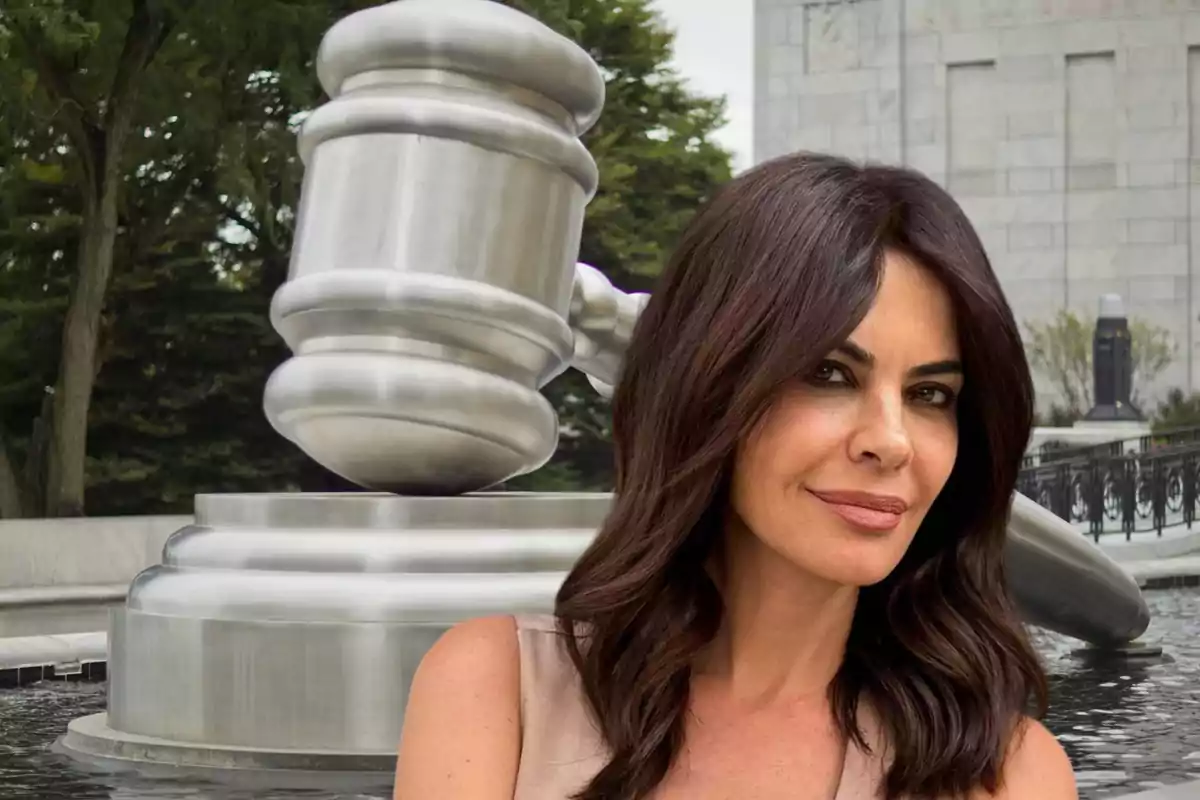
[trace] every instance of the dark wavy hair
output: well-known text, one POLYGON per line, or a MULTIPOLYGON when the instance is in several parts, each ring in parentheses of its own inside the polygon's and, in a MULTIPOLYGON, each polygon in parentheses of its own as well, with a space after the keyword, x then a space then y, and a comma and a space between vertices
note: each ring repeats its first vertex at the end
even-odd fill
POLYGON ((1018 328, 978 237, 958 204, 930 179, 904 168, 858 164, 826 155, 796 154, 762 164, 723 186, 692 220, 638 323, 613 400, 616 477, 614 505, 596 539, 570 572, 557 596, 556 615, 591 710, 609 749, 609 761, 577 796, 578 800, 642 800, 660 784, 681 747, 693 659, 716 635, 723 613, 721 594, 705 567, 721 538, 734 452, 784 390, 806 375, 855 329, 874 301, 885 251, 903 252, 936 274, 953 299, 966 379, 959 405, 959 446, 953 471, 898 566, 886 579, 861 591, 842 664, 830 688, 830 701, 842 733, 866 748, 855 718, 862 697, 878 715, 893 758, 885 779, 886 798, 959 796, 979 787, 995 792, 1008 746, 1024 713, 1044 714, 1047 681, 1007 593, 1004 554, 1008 508, 1032 424, 1033 389, 1018 328))

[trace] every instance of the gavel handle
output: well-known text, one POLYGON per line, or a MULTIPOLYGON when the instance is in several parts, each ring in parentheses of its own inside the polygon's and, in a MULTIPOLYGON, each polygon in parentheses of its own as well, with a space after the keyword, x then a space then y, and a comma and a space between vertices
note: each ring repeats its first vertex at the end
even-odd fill
POLYGON ((625 352, 633 332, 637 319, 649 298, 648 293, 626 293, 614 287, 605 275, 590 265, 579 262, 576 266, 568 323, 575 336, 571 365, 583 372, 597 392, 606 398, 611 396, 613 386, 619 375, 625 352))

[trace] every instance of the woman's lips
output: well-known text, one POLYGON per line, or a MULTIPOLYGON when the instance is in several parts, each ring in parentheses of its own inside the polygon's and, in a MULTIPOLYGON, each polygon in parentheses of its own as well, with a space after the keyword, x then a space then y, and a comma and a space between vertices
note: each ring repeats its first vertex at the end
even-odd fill
POLYGON ((828 508, 849 524, 857 528, 874 531, 888 531, 894 529, 899 523, 909 504, 898 497, 860 492, 835 491, 825 492, 809 490, 813 495, 826 504, 828 508))

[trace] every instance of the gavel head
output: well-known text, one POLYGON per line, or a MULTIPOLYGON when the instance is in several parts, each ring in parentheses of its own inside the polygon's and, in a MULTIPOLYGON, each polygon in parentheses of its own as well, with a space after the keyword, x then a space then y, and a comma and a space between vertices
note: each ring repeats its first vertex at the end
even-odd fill
POLYGON ((271 320, 294 354, 268 380, 263 405, 273 427, 325 467, 365 487, 409 494, 455 494, 480 489, 541 466, 557 447, 557 418, 538 389, 568 365, 574 339, 567 323, 585 207, 597 188, 596 164, 578 138, 600 116, 604 93, 603 76, 586 51, 529 17, 490 0, 402 0, 355 13, 330 28, 318 55, 318 77, 331 100, 306 119, 299 141, 305 174, 288 280, 272 299, 271 320))

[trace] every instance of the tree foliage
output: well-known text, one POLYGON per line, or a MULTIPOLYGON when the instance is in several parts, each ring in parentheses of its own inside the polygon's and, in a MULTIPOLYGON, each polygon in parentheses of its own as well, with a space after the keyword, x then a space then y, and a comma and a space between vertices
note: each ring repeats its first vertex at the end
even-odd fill
MULTIPOLYGON (((5 0, 0 12, 0 311, 0 516, 81 513, 85 478, 89 513, 141 513, 186 509, 196 491, 263 491, 340 485, 270 429, 260 410, 266 376, 287 354, 266 320, 269 300, 285 276, 302 176, 294 139, 305 113, 323 101, 313 63, 321 37, 336 20, 373 2, 366 0, 5 0)), ((709 191, 729 175, 729 157, 708 138, 721 123, 721 101, 693 96, 668 67, 671 39, 643 0, 513 0, 519 6, 581 43, 605 69, 608 97, 605 115, 585 140, 600 166, 601 186, 588 212, 580 255, 626 289, 649 289, 684 222, 709 191)), ((517 484, 540 488, 601 488, 608 482, 608 407, 576 372, 568 372, 545 389, 560 414, 564 437, 554 463, 517 484)))
POLYGON ((1158 406, 1153 416, 1151 429, 1155 432, 1161 432, 1200 426, 1200 393, 1185 394, 1180 388, 1174 388, 1168 392, 1167 396, 1158 406))
MULTIPOLYGON (((724 123, 725 100, 694 95, 670 65, 674 35, 658 20, 648 0, 512 0, 508 4, 534 16, 580 44, 600 65, 607 79, 604 115, 582 139, 597 161, 601 185, 587 210, 579 259, 602 270, 618 287, 628 291, 649 291, 689 218, 714 188, 730 178, 731 156, 711 138, 724 123)), ((510 483, 515 488, 547 490, 570 489, 601 490, 611 488, 611 421, 607 402, 598 396, 579 372, 570 369, 544 389, 560 416, 560 446, 552 462, 538 471, 510 483)))
MULTIPOLYGON (((128 5, 112 2, 67 3, 63 0, 14 0, 4 6, 0 21, 6 65, 1 76, 5 108, 27 110, 27 124, 45 125, 51 134, 50 149, 28 154, 20 162, 30 179, 67 186, 71 209, 77 216, 77 233, 61 331, 61 345, 54 385, 40 411, 34 450, 37 455, 37 470, 21 486, 6 486, 5 497, 22 496, 22 504, 55 516, 83 513, 88 415, 97 369, 98 332, 113 264, 128 153, 142 109, 139 96, 156 56, 176 25, 179 9, 172 3, 132 0, 128 5)), ((3 461, 12 463, 6 449, 3 461)))
MULTIPOLYGON (((256 435, 246 435, 238 419, 223 419, 224 431, 214 431, 223 387, 260 386, 267 370, 283 356, 265 322, 266 301, 284 273, 261 265, 268 243, 274 248, 271 265, 286 264, 287 231, 229 241, 233 214, 266 219, 299 183, 291 117, 319 100, 311 61, 323 30, 352 7, 346 3, 131 0, 15 0, 0 11, 3 45, 11 56, 0 68, 0 89, 15 168, 0 175, 0 195, 16 210, 3 250, 10 304, 7 325, 15 333, 0 359, 5 446, 0 464, 0 513, 67 515, 82 512, 84 475, 94 511, 177 508, 182 492, 166 487, 193 476, 187 464, 206 461, 193 488, 224 487, 247 476, 254 462, 230 463, 231 441, 249 448, 266 438, 256 391, 237 400, 256 435), (230 363, 230 353, 262 355, 246 363, 230 363), (212 369, 231 375, 244 373, 239 380, 222 380, 212 369)), ((260 457, 285 466, 299 458, 272 437, 260 457)))

